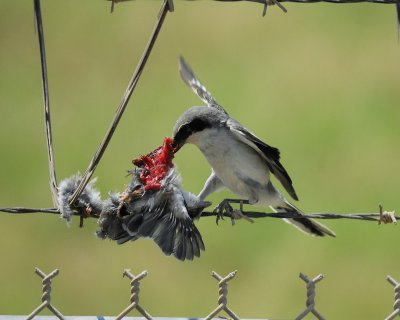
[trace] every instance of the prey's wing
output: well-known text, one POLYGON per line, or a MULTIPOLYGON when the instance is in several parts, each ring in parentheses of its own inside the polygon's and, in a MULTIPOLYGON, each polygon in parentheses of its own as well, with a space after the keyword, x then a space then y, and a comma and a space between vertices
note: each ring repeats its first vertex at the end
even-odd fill
POLYGON ((159 198, 154 199, 154 205, 145 210, 146 211, 143 215, 143 220, 136 228, 134 222, 131 226, 128 222, 126 226, 136 234, 141 237, 149 237, 153 239, 166 255, 172 255, 181 260, 192 260, 195 256, 200 257, 200 251, 205 249, 202 238, 187 210, 183 195, 177 187, 171 185, 171 188, 159 193, 166 193, 159 198))
POLYGON ((210 92, 209 93, 203 84, 199 81, 194 73, 190 67, 185 61, 182 56, 179 59, 179 70, 181 77, 186 84, 192 89, 201 100, 207 104, 207 106, 215 108, 221 111, 226 114, 227 114, 223 107, 219 105, 217 101, 213 98, 210 92))
POLYGON ((292 184, 292 180, 285 169, 280 162, 280 153, 278 149, 268 145, 242 126, 232 119, 227 120, 227 125, 231 132, 242 142, 246 144, 259 153, 265 160, 268 167, 272 173, 273 173, 293 199, 298 200, 296 193, 292 184))

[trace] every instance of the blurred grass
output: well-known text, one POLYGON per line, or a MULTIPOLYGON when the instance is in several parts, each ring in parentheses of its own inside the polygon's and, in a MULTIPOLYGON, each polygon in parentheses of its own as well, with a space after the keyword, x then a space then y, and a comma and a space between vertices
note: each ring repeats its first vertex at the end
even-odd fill
MULTIPOLYGON (((103 196, 110 190, 121 191, 128 182, 125 172, 130 166, 131 159, 158 146, 170 132, 176 119, 188 106, 201 103, 181 81, 177 71, 177 57, 182 53, 215 97, 236 118, 266 141, 282 150, 283 163, 291 175, 301 200, 298 206, 308 212, 375 212, 380 201, 388 209, 399 208, 399 144, 400 58, 394 6, 371 4, 338 5, 328 4, 286 4, 289 14, 271 7, 266 18, 261 18, 262 6, 250 3, 227 3, 175 1, 176 12, 170 14, 127 111, 96 173, 103 196)), ((200 259, 183 263, 166 256, 148 239, 120 246, 95 238, 96 222, 88 220, 82 230, 75 220, 70 228, 57 217, 42 215, 15 216, 0 214, 0 314, 28 314, 40 301, 40 281, 33 272, 35 265, 47 272, 59 267, 60 275, 54 282, 54 304, 66 315, 116 314, 127 304, 129 296, 128 281, 120 276, 124 268, 132 268, 134 273, 146 269, 151 273, 142 286, 141 304, 154 316, 206 316, 215 305, 217 296, 215 280, 210 277, 211 269, 223 274, 238 268, 238 277, 231 283, 230 304, 241 317, 288 319, 298 314, 304 308, 305 288, 298 276, 300 271, 312 276, 322 272, 327 278, 318 285, 317 308, 329 319, 371 319, 387 317, 392 307, 392 288, 384 279, 388 273, 400 280, 399 231, 395 226, 378 226, 369 222, 331 221, 325 222, 337 232, 337 239, 316 239, 305 236, 283 222, 270 219, 251 224, 239 222, 232 228, 228 220, 217 227, 211 218, 197 222, 207 248, 200 259)), ((117 5, 114 14, 109 14, 109 3, 102 1, 42 1, 51 97, 57 174, 60 179, 85 170, 112 117, 153 26, 161 1, 136 1, 117 5)), ((43 124, 39 56, 33 25, 32 2, 0 1, 0 151, 0 206, 51 206, 43 124)), ((185 189, 199 192, 210 169, 198 150, 187 145, 175 159, 184 179, 185 189)), ((210 197, 215 203, 230 193, 224 192, 210 197)))

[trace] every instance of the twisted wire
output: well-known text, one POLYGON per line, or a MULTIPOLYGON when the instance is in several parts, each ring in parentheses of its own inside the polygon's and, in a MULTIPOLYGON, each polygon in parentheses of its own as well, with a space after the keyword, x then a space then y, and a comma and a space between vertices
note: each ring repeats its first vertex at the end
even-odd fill
POLYGON ((240 319, 227 305, 228 284, 227 282, 234 278, 236 275, 237 271, 232 272, 230 273, 225 277, 220 276, 217 272, 213 271, 212 270, 212 275, 218 282, 219 280, 218 287, 218 291, 219 295, 218 300, 218 304, 217 308, 212 311, 205 319, 206 320, 210 320, 217 316, 222 310, 226 312, 231 318, 235 320, 239 320, 240 319))
POLYGON ((322 280, 325 277, 321 274, 319 275, 313 279, 311 279, 302 273, 301 272, 299 276, 306 284, 307 294, 306 305, 306 309, 295 319, 298 320, 303 319, 305 316, 311 312, 316 318, 320 320, 324 320, 324 318, 318 312, 315 308, 315 299, 316 293, 315 289, 316 287, 316 283, 322 280))
MULTIPOLYGON (((242 211, 243 216, 250 218, 275 218, 279 219, 290 218, 301 218, 324 219, 343 219, 358 220, 378 222, 382 220, 382 213, 311 213, 303 213, 300 215, 295 212, 284 212, 270 213, 264 212, 242 211)), ((56 208, 38 208, 16 207, 4 207, 0 208, 0 212, 15 214, 43 213, 58 214, 61 212, 56 208)), ((396 220, 400 220, 400 215, 395 215, 391 212, 383 212, 383 218, 387 214, 392 217, 392 223, 396 224, 396 220)), ((210 217, 219 215, 215 212, 203 211, 200 217, 210 217)), ((229 213, 223 212, 223 216, 230 218, 233 216, 229 213)), ((93 214, 88 217, 91 218, 97 218, 99 217, 93 214)), ((384 219, 383 223, 388 223, 384 219)))
POLYGON ((309 281, 306 286, 307 288, 307 294, 306 305, 309 310, 310 310, 314 309, 315 305, 315 295, 316 297, 315 288, 315 284, 313 281, 309 281))
POLYGON ((219 286, 219 293, 218 304, 224 307, 227 305, 227 297, 228 291, 227 286, 228 288, 226 281, 222 281, 219 286))
POLYGON ((394 309, 394 311, 384 320, 392 320, 396 318, 400 315, 400 283, 398 283, 395 279, 388 275, 387 278, 388 282, 392 284, 394 287, 394 295, 395 301, 393 305, 394 309))
POLYGON ((42 278, 42 293, 43 291, 42 298, 41 297, 42 302, 47 302, 47 304, 50 304, 51 298, 51 293, 52 289, 51 284, 52 284, 51 280, 59 274, 59 270, 57 269, 56 269, 47 275, 38 268, 35 268, 35 272, 38 276, 42 278))
POLYGON ((130 302, 138 304, 139 302, 140 287, 140 283, 139 280, 132 280, 130 284, 131 284, 131 288, 130 293, 131 293, 130 302))
POLYGON ((395 287, 394 292, 395 290, 395 301, 393 306, 396 311, 397 309, 400 313, 400 284, 397 284, 395 287))
POLYGON ((43 293, 41 299, 42 302, 47 302, 49 305, 51 301, 51 281, 50 279, 44 279, 42 283, 42 289, 43 293))
POLYGON ((129 312, 135 309, 147 319, 152 320, 152 317, 148 314, 146 310, 142 308, 139 304, 140 281, 148 275, 148 271, 144 271, 136 276, 131 273, 129 269, 125 269, 123 273, 123 277, 126 277, 130 279, 130 287, 131 285, 130 294, 130 305, 121 312, 114 320, 119 320, 124 318, 129 312))
POLYGON ((25 319, 27 320, 31 320, 37 315, 45 308, 49 309, 55 316, 61 320, 63 320, 64 316, 51 304, 51 293, 52 289, 51 284, 51 280, 59 274, 59 270, 57 268, 50 273, 46 275, 45 273, 38 268, 35 268, 35 272, 38 276, 42 278, 42 294, 41 299, 42 303, 25 319))

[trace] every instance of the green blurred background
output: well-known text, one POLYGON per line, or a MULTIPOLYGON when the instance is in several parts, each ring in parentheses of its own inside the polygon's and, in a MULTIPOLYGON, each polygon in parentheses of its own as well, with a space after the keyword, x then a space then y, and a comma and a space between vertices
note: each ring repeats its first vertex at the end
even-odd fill
MULTIPOLYGON (((227 3, 208 1, 175 1, 175 12, 168 15, 158 41, 118 129, 95 174, 103 197, 110 191, 122 191, 129 181, 125 171, 131 168, 131 159, 155 148, 170 134, 175 120, 189 106, 200 104, 199 99, 180 81, 176 59, 182 53, 216 98, 233 116, 267 142, 281 149, 283 163, 290 173, 301 201, 296 204, 306 212, 375 212, 380 202, 388 209, 399 209, 400 54, 394 5, 364 4, 345 5, 325 4, 285 4, 290 13, 285 14, 275 7, 270 8, 266 18, 261 17, 262 5, 253 3, 227 3)), ((95 238, 96 220, 87 220, 82 230, 75 218, 70 227, 56 216, 40 214, 18 216, 0 213, 0 314, 29 314, 40 301, 41 291, 40 279, 33 273, 36 266, 47 272, 59 267, 60 275, 54 282, 53 303, 65 315, 116 315, 128 304, 130 283, 121 277, 124 268, 131 268, 134 274, 146 269, 150 274, 142 284, 141 304, 154 316, 204 317, 217 305, 216 281, 210 276, 211 270, 224 274, 236 269, 240 272, 230 286, 229 304, 240 317, 292 319, 304 309, 305 286, 298 277, 299 271, 314 277, 322 272, 327 278, 317 286, 317 309, 329 319, 382 319, 392 311, 393 289, 385 280, 387 273, 400 280, 399 226, 379 226, 375 223, 347 220, 326 222, 337 234, 337 238, 318 239, 306 236, 283 222, 273 219, 261 219, 252 224, 241 220, 233 228, 227 219, 217 227, 213 218, 203 218, 197 223, 207 250, 194 262, 181 262, 165 256, 151 240, 141 240, 121 246, 95 238)), ((154 24, 162 1, 135 1, 116 5, 115 13, 109 14, 110 3, 104 1, 48 0, 42 2, 51 97, 57 175, 60 180, 85 169, 109 125, 154 24)), ((39 54, 34 25, 32 1, 1 0, 0 5, 0 151, 0 206, 51 207, 43 120, 39 54)), ((193 146, 185 146, 174 160, 183 176, 185 189, 198 193, 211 170, 199 151, 193 146)), ((228 196, 227 192, 210 197, 214 204, 228 196)))

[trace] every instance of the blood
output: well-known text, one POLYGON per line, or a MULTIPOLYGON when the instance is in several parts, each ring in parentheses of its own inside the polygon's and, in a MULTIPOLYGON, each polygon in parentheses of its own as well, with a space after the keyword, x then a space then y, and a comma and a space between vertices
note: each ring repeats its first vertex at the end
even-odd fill
POLYGON ((166 176, 168 172, 173 166, 172 160, 174 156, 174 151, 173 140, 169 136, 164 139, 163 145, 150 152, 149 154, 145 155, 133 160, 132 163, 142 169, 140 175, 140 179, 144 186, 145 190, 158 190, 161 188, 161 184, 163 180, 166 176))

